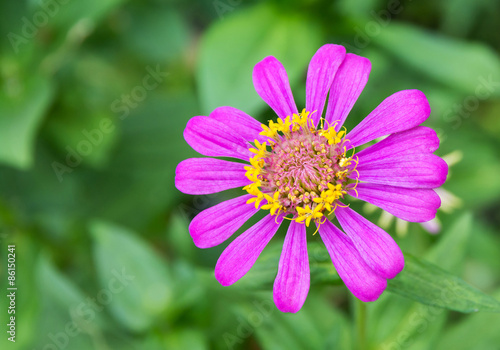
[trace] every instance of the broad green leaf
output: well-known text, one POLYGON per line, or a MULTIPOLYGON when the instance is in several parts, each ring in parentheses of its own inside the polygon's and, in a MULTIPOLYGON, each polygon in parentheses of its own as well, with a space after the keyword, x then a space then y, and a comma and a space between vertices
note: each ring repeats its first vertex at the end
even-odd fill
POLYGON ((255 65, 267 56, 273 55, 284 64, 293 87, 306 70, 309 60, 321 44, 320 35, 314 22, 303 16, 288 13, 284 14, 270 6, 266 4, 253 7, 217 22, 209 29, 202 39, 197 70, 197 78, 203 112, 208 114, 216 107, 230 105, 251 114, 257 113, 265 104, 255 92, 252 83, 252 72, 255 65))
POLYGON ((322 344, 321 349, 330 349, 347 350, 353 348, 353 343, 352 326, 343 310, 330 302, 331 292, 327 290, 323 292, 320 289, 319 294, 312 290, 304 305, 304 309, 310 316, 313 320, 314 326, 319 331, 322 336, 322 344))
POLYGON ((377 35, 372 37, 373 41, 387 50, 415 69, 453 88, 458 89, 465 93, 476 95, 478 86, 483 86, 480 94, 491 96, 499 96, 498 82, 500 78, 500 60, 493 50, 480 43, 473 43, 459 40, 422 30, 406 24, 391 23, 377 35))
MULTIPOLYGON (((447 310, 414 302, 390 293, 386 293, 373 305, 373 309, 370 313, 370 321, 378 323, 371 335, 375 343, 380 343, 381 349, 402 343, 408 345, 424 347, 431 346, 438 336, 447 316, 447 310), (404 336, 404 342, 400 341, 404 336)), ((465 214, 441 234, 440 240, 426 255, 427 260, 457 274, 461 272, 463 263, 465 259, 472 227, 472 218, 469 212, 465 214)))
POLYGON ((39 285, 44 292, 58 300, 61 305, 68 308, 68 312, 71 307, 85 300, 85 295, 55 267, 48 257, 42 255, 37 263, 37 277, 39 285))
POLYGON ((441 25, 442 31, 446 32, 458 37, 466 37, 470 35, 470 32, 479 17, 482 11, 488 11, 495 12, 495 3, 487 0, 470 1, 466 0, 448 0, 439 4, 442 6, 442 16, 441 25))
MULTIPOLYGON (((478 349, 476 350, 496 349, 500 343, 500 332, 498 332, 498 326, 500 323, 500 315, 488 313, 480 313, 471 315, 449 328, 445 332, 441 334, 439 343, 436 345, 436 349, 444 349, 465 350, 478 349)), ((493 295, 500 299, 500 290, 493 295)))
POLYGON ((378 0, 340 0, 336 5, 341 13, 350 17, 357 18, 362 18, 367 16, 377 9, 380 1, 378 0))
POLYGON ((184 159, 197 155, 184 140, 182 131, 190 117, 194 116, 196 102, 190 93, 163 94, 154 90, 151 95, 134 109, 128 110, 130 114, 126 114, 124 120, 118 122, 117 127, 121 128, 121 137, 110 156, 110 161, 105 168, 91 180, 94 186, 102 190, 90 193, 93 206, 91 211, 103 218, 138 228, 142 227, 158 216, 163 214, 169 205, 179 205, 179 199, 183 193, 174 188, 175 169, 178 163, 184 159))
POLYGON ((22 169, 26 169, 32 166, 34 155, 34 147, 36 132, 51 102, 54 95, 54 90, 50 81, 43 77, 34 74, 24 81, 15 81, 21 77, 15 78, 11 77, 12 86, 5 85, 0 91, 0 162, 22 169))
POLYGON ((382 343, 380 347, 376 347, 373 349, 382 350, 393 348, 406 348, 414 350, 431 350, 436 349, 436 343, 439 339, 445 327, 448 316, 447 310, 442 309, 421 304, 417 304, 411 309, 410 320, 404 324, 408 327, 400 327, 399 332, 393 334, 396 338, 392 341, 382 343))
POLYGON ((416 306, 422 305, 411 300, 391 293, 384 293, 374 302, 366 304, 367 310, 367 321, 370 326, 368 329, 368 333, 369 343, 374 344, 380 344, 391 341, 393 334, 398 334, 401 327, 401 323, 407 318, 411 309, 416 306))
POLYGON ((280 312, 275 306, 271 299, 256 301, 244 308, 238 309, 238 327, 233 335, 238 335, 245 331, 250 332, 254 331, 261 347, 267 350, 284 349, 327 349, 331 348, 340 349, 352 349, 350 333, 350 327, 342 311, 325 302, 322 296, 312 292, 299 312, 294 314, 280 312))
POLYGON ((57 161, 59 168, 56 167, 54 162, 53 167, 57 168, 61 176, 57 178, 62 182, 64 178, 69 176, 70 171, 83 164, 87 164, 97 167, 102 167, 107 161, 113 145, 116 141, 118 132, 116 126, 115 118, 109 113, 98 113, 86 112, 84 117, 76 115, 72 117, 65 115, 57 120, 53 119, 47 124, 48 131, 52 137, 53 142, 57 144, 61 154, 57 161), (103 125, 109 126, 104 129, 103 125), (110 128, 114 131, 109 132, 110 128), (67 161, 70 160, 75 163, 67 161))
POLYGON ((92 338, 99 335, 104 324, 102 312, 106 306, 99 302, 99 296, 93 296, 95 303, 75 286, 68 278, 58 271, 50 260, 42 254, 36 266, 37 284, 42 301, 39 335, 35 345, 57 344, 61 346, 70 345, 72 349, 87 349, 92 346, 92 338))
POLYGON ((116 319, 125 326, 134 331, 143 331, 152 325, 155 319, 164 314, 173 301, 172 291, 173 287, 173 282, 165 261, 159 257, 155 251, 133 233, 125 229, 105 222, 96 221, 91 224, 90 229, 94 239, 94 259, 102 289, 110 291, 111 299, 109 306, 111 312, 116 319))
POLYGON ((36 150, 36 161, 32 168, 26 171, 20 171, 16 169, 2 166, 0 173, 0 191, 6 203, 15 215, 23 218, 23 225, 19 222, 14 226, 29 225, 35 227, 41 231, 36 233, 37 237, 61 244, 72 244, 73 238, 78 239, 81 235, 81 229, 75 224, 85 213, 84 201, 75 199, 84 197, 88 187, 84 190, 79 177, 70 175, 64 178, 64 183, 60 182, 52 166, 55 159, 54 154, 49 151, 44 143, 38 143, 36 150), (16 201, 22 205, 15 205, 16 201), (16 182, 16 186, 11 185, 16 182))
POLYGON ((91 0, 87 1, 49 0, 31 0, 23 9, 16 14, 16 21, 10 26, 8 34, 3 36, 8 38, 9 45, 15 54, 24 54, 33 50, 34 54, 40 57, 31 57, 37 64, 43 58, 41 68, 47 72, 53 73, 59 69, 64 62, 69 58, 73 48, 81 43, 111 11, 120 5, 124 0, 91 0))
POLYGON ((467 212, 462 214, 460 218, 456 221, 447 229, 446 229, 438 243, 431 248, 426 254, 425 259, 430 262, 437 265, 441 268, 452 273, 459 274, 462 269, 463 264, 465 260, 466 253, 469 246, 469 240, 472 230, 472 217, 471 213, 467 212), (453 246, 453 250, 449 248, 453 246))
POLYGON ((428 305, 435 306, 466 313, 481 311, 500 312, 500 302, 471 286, 461 279, 445 271, 434 265, 407 254, 405 257, 405 267, 403 271, 393 279, 388 281, 388 285, 387 290, 392 292, 428 305))
POLYGON ((59 154, 55 160, 58 164, 61 173, 60 180, 73 176, 69 174, 82 164, 97 167, 102 166, 109 161, 108 157, 120 133, 120 121, 110 107, 114 100, 124 92, 124 85, 128 83, 121 73, 119 68, 107 59, 95 54, 84 54, 72 60, 59 75, 59 84, 61 93, 57 105, 45 124, 43 131, 46 132, 51 143, 58 148, 59 154))
POLYGON ((206 278, 207 276, 205 271, 196 270, 194 265, 180 259, 176 259, 171 266, 172 274, 172 278, 175 282, 175 303, 168 309, 170 319, 175 319, 182 316, 189 309, 200 305, 200 300, 204 300, 206 298, 207 290, 207 285, 212 285, 217 284, 217 288, 220 286, 213 276, 213 272, 210 271, 208 281, 206 278))
MULTIPOLYGON (((318 330, 314 327, 314 320, 305 311, 295 314, 282 314, 277 308, 274 312, 272 319, 267 318, 266 322, 259 327, 255 327, 256 334, 263 349, 270 350, 278 349, 282 350, 316 349, 320 349, 322 346, 321 335, 318 330)), ((251 320, 252 313, 247 310, 246 316, 248 321, 251 320)), ((266 315, 262 314, 263 319, 266 315)), ((252 326, 252 323, 246 326, 252 326)))

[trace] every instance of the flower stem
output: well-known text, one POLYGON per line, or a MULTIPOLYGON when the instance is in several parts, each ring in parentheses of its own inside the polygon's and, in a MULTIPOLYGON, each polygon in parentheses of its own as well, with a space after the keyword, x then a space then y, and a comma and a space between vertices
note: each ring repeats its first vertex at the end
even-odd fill
POLYGON ((356 323, 358 343, 358 350, 367 350, 366 337, 366 304, 358 299, 356 298, 357 305, 356 310, 356 323))

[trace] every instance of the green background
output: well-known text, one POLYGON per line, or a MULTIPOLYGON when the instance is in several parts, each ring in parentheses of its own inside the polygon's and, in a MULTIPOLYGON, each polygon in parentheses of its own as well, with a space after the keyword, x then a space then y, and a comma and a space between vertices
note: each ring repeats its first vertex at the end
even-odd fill
MULTIPOLYGON (((441 267, 491 296, 500 298, 500 56, 500 2, 491 0, 469 1, 292 0, 254 1, 231 0, 201 1, 50 0, 0 1, 0 233, 1 249, 0 348, 5 349, 190 349, 352 349, 358 342, 355 327, 356 305, 334 271, 318 236, 309 235, 312 278, 310 294, 299 314, 281 314, 272 303, 272 284, 285 231, 281 229, 249 274, 230 288, 219 286, 212 273, 223 246, 204 250, 194 247, 187 228, 190 219, 201 210, 237 194, 240 190, 200 197, 185 196, 174 188, 174 168, 179 161, 197 154, 184 142, 182 132, 190 116, 205 115, 218 106, 231 105, 265 121, 274 115, 252 88, 252 67, 265 56, 274 55, 285 65, 299 109, 305 105, 305 74, 310 58, 323 43, 344 44, 348 51, 370 58, 373 66, 369 82, 345 124, 350 130, 386 97, 400 89, 421 89, 431 102, 432 114, 425 124, 437 130, 441 140, 440 157, 458 150, 463 159, 452 167, 445 187, 462 201, 451 213, 439 212, 441 234, 431 235, 418 224, 409 224, 407 233, 397 235, 394 222, 386 230, 395 236, 403 251, 441 267), (7 247, 16 244, 17 327, 16 344, 7 341, 7 247)), ((500 349, 499 314, 486 312, 467 314, 422 304, 401 296, 402 289, 395 284, 379 300, 368 305, 367 343, 369 349, 500 349)), ((397 283, 413 283, 421 301, 431 305, 440 305, 422 283, 402 280, 397 283)), ((370 211, 358 201, 351 206, 377 224, 382 211, 370 211)), ((476 304, 457 304, 446 308, 472 311, 476 304)), ((429 268, 429 279, 440 274, 429 268)))

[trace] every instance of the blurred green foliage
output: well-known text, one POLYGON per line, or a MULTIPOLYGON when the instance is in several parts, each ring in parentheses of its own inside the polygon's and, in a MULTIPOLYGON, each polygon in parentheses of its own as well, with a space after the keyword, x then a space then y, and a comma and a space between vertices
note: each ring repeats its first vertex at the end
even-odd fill
MULTIPOLYGON (((181 194, 174 187, 175 166, 180 160, 197 155, 183 140, 182 131, 190 116, 205 115, 221 104, 235 106, 263 121, 274 117, 253 89, 251 74, 254 65, 267 55, 275 55, 286 66, 298 106, 304 106, 305 74, 310 56, 324 43, 344 44, 349 51, 369 58, 373 67, 369 82, 346 123, 349 130, 387 96, 401 89, 420 88, 430 100, 433 112, 426 124, 437 130, 441 139, 440 156, 458 150, 464 158, 452 168, 445 188, 462 200, 462 207, 449 214, 438 213, 444 232, 432 237, 419 224, 410 224, 406 236, 395 237, 403 250, 441 268, 425 280, 439 289, 438 273, 453 274, 498 300, 500 291, 500 116, 500 2, 484 0, 408 1, 358 0, 354 1, 298 0, 287 1, 203 0, 190 1, 170 0, 30 0, 0 2, 0 191, 1 291, 6 294, 7 244, 16 244, 17 272, 17 343, 8 342, 6 333, 8 298, 0 297, 1 349, 288 349, 351 349, 357 344, 352 300, 336 273, 317 235, 310 237, 312 284, 308 299, 299 314, 281 314, 272 303, 272 287, 284 233, 282 229, 247 276, 228 289, 217 284, 212 270, 223 247, 201 250, 194 247, 187 228, 190 219, 201 210, 232 196, 237 190, 209 196, 192 197, 181 194)), ((498 330, 499 314, 483 312, 471 315, 441 309, 430 294, 419 303, 402 297, 412 291, 398 290, 398 278, 378 301, 368 304, 368 344, 370 349, 496 349, 500 343, 498 330)), ((476 293, 466 300, 487 304, 496 301, 476 293)), ((375 223, 381 212, 364 214, 375 223)), ((353 209, 364 210, 360 202, 352 202, 353 209)))

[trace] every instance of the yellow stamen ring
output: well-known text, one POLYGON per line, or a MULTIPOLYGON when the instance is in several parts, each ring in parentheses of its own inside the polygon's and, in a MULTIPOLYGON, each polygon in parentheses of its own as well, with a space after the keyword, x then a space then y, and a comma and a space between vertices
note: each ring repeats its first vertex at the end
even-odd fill
POLYGON ((320 124, 322 128, 316 129, 310 113, 304 109, 301 113, 288 116, 284 119, 279 118, 277 123, 269 121, 268 125, 263 125, 261 135, 269 137, 269 141, 261 143, 256 139, 253 147, 249 149, 254 155, 249 159, 250 165, 245 167, 247 177, 252 183, 242 189, 254 196, 247 203, 253 203, 257 209, 263 200, 262 210, 270 210, 270 215, 293 215, 289 219, 309 226, 311 221, 315 221, 318 226, 337 208, 337 200, 342 199, 350 189, 356 192, 357 176, 352 187, 353 180, 349 179, 350 174, 357 171, 358 160, 353 158, 354 150, 351 156, 347 156, 347 148, 344 144, 346 132, 345 128, 337 132, 336 125, 324 128, 325 122, 322 118, 320 124))

